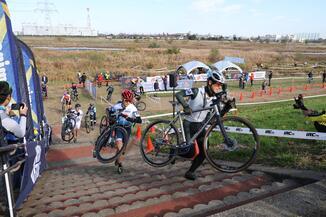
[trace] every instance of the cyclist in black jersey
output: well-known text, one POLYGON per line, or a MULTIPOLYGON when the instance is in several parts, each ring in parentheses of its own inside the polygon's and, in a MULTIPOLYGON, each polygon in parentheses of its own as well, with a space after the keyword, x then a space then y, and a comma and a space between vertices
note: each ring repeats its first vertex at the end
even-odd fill
MULTIPOLYGON (((182 90, 176 93, 176 98, 178 102, 182 105, 185 113, 186 114, 183 123, 185 133, 186 137, 186 141, 189 141, 192 136, 200 129, 202 125, 205 120, 209 110, 193 113, 192 114, 192 110, 196 110, 206 108, 210 106, 214 98, 216 93, 220 92, 222 89, 225 90, 226 86, 225 78, 221 72, 214 70, 209 70, 208 72, 207 83, 205 87, 198 88, 194 88, 182 90), (188 97, 189 99, 187 102, 184 97, 188 97)), ((185 157, 192 158, 195 154, 195 145, 199 144, 198 145, 199 150, 199 154, 195 157, 190 168, 185 174, 185 178, 192 180, 196 179, 195 171, 203 162, 205 158, 203 147, 205 133, 204 129, 197 138, 197 144, 193 144, 187 154, 182 156, 185 157)), ((225 113, 225 108, 220 112, 222 117, 225 113)))

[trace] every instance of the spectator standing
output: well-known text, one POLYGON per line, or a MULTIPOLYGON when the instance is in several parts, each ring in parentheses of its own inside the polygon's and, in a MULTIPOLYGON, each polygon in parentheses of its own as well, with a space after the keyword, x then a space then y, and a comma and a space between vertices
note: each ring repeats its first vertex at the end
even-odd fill
POLYGON ((243 80, 242 74, 240 74, 239 79, 239 88, 242 89, 242 78, 243 80))
POLYGON ((43 74, 41 78, 41 82, 45 85, 47 85, 48 81, 48 76, 47 78, 46 74, 43 74))
POLYGON ((159 88, 159 84, 157 79, 154 83, 154 91, 159 91, 160 89, 159 88))
POLYGON ((325 69, 322 75, 322 82, 325 83, 326 81, 326 71, 325 69))
POLYGON ((143 80, 139 77, 137 79, 137 83, 139 90, 140 94, 144 94, 143 80))
POLYGON ((265 78, 264 81, 262 83, 262 92, 263 90, 265 94, 266 92, 266 90, 267 82, 265 78))
POLYGON ((99 73, 97 78, 98 86, 99 87, 103 86, 102 85, 102 83, 104 79, 102 74, 100 73, 99 73))
POLYGON ((83 73, 81 77, 81 81, 83 85, 84 88, 85 86, 85 84, 87 77, 85 73, 83 73))
POLYGON ((245 85, 247 81, 246 78, 247 76, 245 72, 242 77, 242 89, 245 89, 245 85))
POLYGON ((163 77, 162 78, 164 86, 164 90, 167 91, 167 75, 166 75, 163 77))
MULTIPOLYGON (((26 132, 26 117, 28 109, 25 103, 19 109, 19 115, 20 117, 18 122, 10 117, 11 112, 11 108, 7 108, 12 98, 11 96, 12 90, 7 81, 0 81, 0 115, 4 137, 8 144, 22 143, 26 132)), ((23 167, 17 171, 16 171, 13 177, 13 187, 15 191, 20 189, 23 167)), ((10 160, 10 166, 14 165, 18 161, 20 156, 24 154, 24 152, 22 149, 18 149, 13 156, 11 156, 12 160, 10 160)), ((0 185, 2 185, 2 177, 0 177, 0 185)), ((2 191, 0 201, 2 203, 2 191)), ((0 209, 1 212, 1 206, 0 209)))
POLYGON ((268 86, 271 86, 271 81, 273 76, 273 72, 271 70, 268 75, 268 81, 269 79, 268 86))
POLYGON ((254 73, 252 71, 250 74, 250 83, 252 87, 253 85, 254 77, 254 73))
POLYGON ((78 70, 77 75, 79 84, 83 83, 82 82, 81 78, 82 76, 81 72, 79 71, 78 70))
POLYGON ((308 78, 308 83, 311 83, 313 79, 313 73, 311 71, 307 74, 308 78))

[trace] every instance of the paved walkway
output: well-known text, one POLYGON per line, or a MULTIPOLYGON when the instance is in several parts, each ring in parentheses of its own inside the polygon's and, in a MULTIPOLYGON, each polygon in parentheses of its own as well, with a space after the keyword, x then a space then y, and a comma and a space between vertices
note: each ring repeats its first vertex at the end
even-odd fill
POLYGON ((324 173, 313 173, 306 177, 296 178, 294 171, 288 173, 289 177, 273 175, 273 169, 256 166, 254 171, 231 174, 216 172, 208 163, 198 169, 198 179, 194 181, 186 180, 183 176, 190 165, 190 161, 177 161, 175 165, 171 165, 163 168, 153 168, 144 163, 137 149, 133 149, 124 162, 125 171, 122 175, 117 174, 116 169, 113 164, 102 165, 90 156, 92 147, 88 144, 53 145, 47 156, 50 168, 44 172, 27 201, 23 205, 18 214, 25 217, 34 216, 40 217, 45 216, 133 216, 162 216, 166 217, 175 216, 290 216, 300 215, 321 216, 325 213, 325 200, 326 194, 325 181, 316 182, 306 178, 325 178, 324 173))

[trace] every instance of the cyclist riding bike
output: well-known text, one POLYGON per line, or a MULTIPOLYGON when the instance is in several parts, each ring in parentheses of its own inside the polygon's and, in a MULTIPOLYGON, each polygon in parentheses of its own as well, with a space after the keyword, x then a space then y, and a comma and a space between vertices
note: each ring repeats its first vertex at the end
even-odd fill
POLYGON ((61 99, 61 103, 64 104, 66 109, 64 110, 67 110, 71 108, 71 98, 70 94, 66 91, 64 91, 64 93, 61 99))
POLYGON ((111 85, 110 84, 106 90, 107 92, 107 101, 111 101, 112 95, 114 91, 114 87, 111 85))
MULTIPOLYGON (((216 94, 226 88, 226 82, 224 77, 222 73, 218 71, 214 70, 209 70, 207 74, 207 82, 205 87, 187 89, 179 91, 176 95, 177 100, 183 107, 185 114, 185 118, 183 122, 184 129, 186 138, 186 141, 189 141, 191 137, 199 131, 208 114, 209 110, 193 113, 192 114, 192 110, 197 110, 210 107, 216 94), (186 99, 185 101, 185 97, 189 98, 188 101, 186 99)), ((197 138, 197 144, 192 144, 190 149, 187 154, 181 156, 189 158, 195 157, 189 170, 185 174, 185 178, 192 180, 196 179, 195 171, 203 162, 205 158, 203 147, 204 141, 204 137, 206 132, 204 129, 197 138), (197 151, 199 148, 199 154, 195 156, 195 146, 198 146, 197 151)), ((221 116, 223 116, 229 108, 228 109, 226 105, 221 112, 221 116)))
POLYGON ((91 124, 91 126, 94 126, 96 123, 96 108, 94 104, 92 103, 90 103, 86 113, 87 116, 89 113, 91 124))
MULTIPOLYGON (((118 125, 119 125, 125 128, 127 132, 127 139, 126 143, 128 143, 131 133, 131 129, 135 124, 136 123, 142 123, 142 121, 137 109, 133 103, 133 94, 130 90, 126 89, 124 90, 123 90, 121 95, 122 99, 122 102, 120 102, 114 105, 111 109, 112 112, 121 110, 121 112, 117 120, 118 125)), ((122 138, 123 140, 123 136, 118 130, 117 134, 117 138, 116 142, 117 150, 118 152, 122 147, 123 143, 122 138)), ((118 168, 118 172, 123 170, 122 169, 122 164, 121 162, 122 160, 120 156, 116 161, 115 164, 118 168)), ((126 151, 128 150, 127 148, 126 151)))

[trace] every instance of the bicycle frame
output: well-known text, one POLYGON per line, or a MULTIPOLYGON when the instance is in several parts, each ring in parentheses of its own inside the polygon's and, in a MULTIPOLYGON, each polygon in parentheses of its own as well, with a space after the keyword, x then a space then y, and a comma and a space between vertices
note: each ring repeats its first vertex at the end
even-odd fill
MULTIPOLYGON (((225 141, 229 141, 228 138, 226 131, 223 124, 221 120, 220 111, 220 107, 216 104, 214 104, 214 105, 207 108, 205 108, 197 110, 192 111, 193 113, 198 112, 209 110, 211 111, 210 114, 209 118, 205 122, 198 132, 193 135, 188 143, 191 144, 194 142, 194 141, 199 135, 209 124, 213 118, 215 118, 218 126, 219 126, 221 132, 225 140, 225 141)), ((182 137, 183 141, 179 144, 177 144, 177 148, 180 144, 182 144, 186 142, 186 139, 183 125, 183 121, 182 116, 186 115, 185 114, 179 110, 179 106, 177 104, 176 108, 177 110, 177 114, 175 117, 170 123, 174 124, 178 122, 179 121, 180 122, 182 137)))

